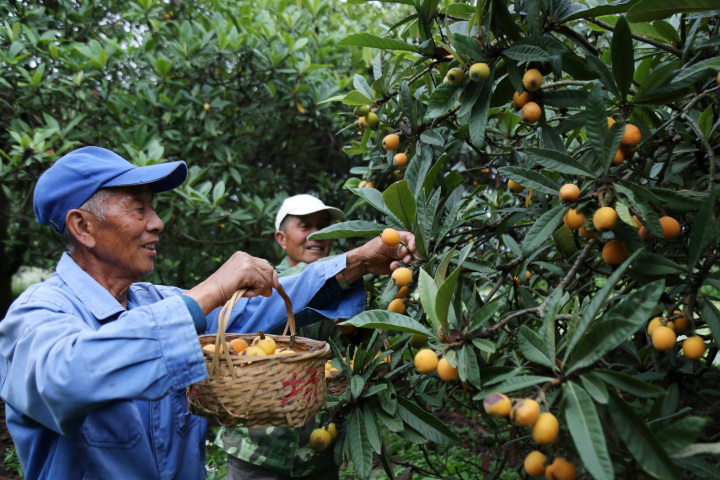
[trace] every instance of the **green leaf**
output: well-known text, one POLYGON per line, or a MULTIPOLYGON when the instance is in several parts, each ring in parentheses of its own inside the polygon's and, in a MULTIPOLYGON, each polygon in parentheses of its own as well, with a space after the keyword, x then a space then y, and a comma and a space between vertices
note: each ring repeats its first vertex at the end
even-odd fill
POLYGON ((514 44, 501 52, 502 54, 513 60, 520 62, 544 61, 548 61, 552 58, 546 51, 539 47, 525 44, 514 44))
POLYGON ((634 77, 635 67, 634 52, 632 34, 629 26, 624 16, 619 16, 612 38, 611 53, 613 75, 622 99, 626 98, 634 77))
POLYGON ((683 270, 681 266, 674 262, 668 259, 664 256, 648 252, 640 252, 634 265, 630 268, 630 272, 637 272, 644 275, 653 275, 657 276, 680 273, 683 270))
POLYGON ((365 384, 365 380, 362 376, 358 375, 354 375, 351 379, 350 384, 350 389, 352 397, 356 399, 360 397, 363 391, 365 384))
POLYGON ((428 107, 424 117, 426 121, 433 119, 449 111, 456 102, 461 93, 461 89, 446 82, 443 82, 433 91, 428 100, 428 107))
MULTIPOLYGON (((436 311, 436 300, 438 293, 438 286, 430 275, 421 268, 419 271, 418 286, 421 302, 426 315, 432 325, 434 330, 436 331, 442 325, 437 316, 436 311)), ((435 332, 431 335, 436 336, 435 332)))
POLYGON ((517 338, 520 351, 525 358, 532 362, 542 365, 551 369, 557 368, 547 350, 547 345, 541 337, 524 324, 520 329, 517 338))
POLYGON ((704 302, 703 309, 703 316, 707 324, 711 331, 716 344, 716 345, 720 345, 720 312, 714 304, 708 300, 704 302))
POLYGON ((718 5, 716 0, 663 0, 661 3, 654 0, 641 0, 630 9, 627 14, 627 18, 629 22, 646 22, 669 17, 675 14, 682 13, 689 14, 699 12, 703 12, 718 9, 718 5))
POLYGON ((594 327, 581 338, 574 350, 573 358, 568 373, 592 364, 601 358, 608 352, 614 349, 634 332, 641 328, 657 306, 664 287, 664 281, 660 280, 642 287, 625 298, 609 311, 596 323, 594 327))
POLYGON ((632 407, 610 390, 610 395, 607 409, 618 434, 632 455, 637 461, 639 466, 655 477, 665 480, 680 480, 681 476, 664 450, 661 443, 649 430, 644 420, 639 417, 632 407))
POLYGON ((645 398, 652 398, 663 395, 665 391, 663 388, 643 381, 625 373, 611 370, 601 369, 596 369, 588 375, 596 377, 608 384, 619 389, 638 397, 645 398))
POLYGON ((468 345, 465 345, 458 350, 457 360, 458 362, 458 373, 462 382, 468 382, 474 386, 481 387, 481 375, 476 354, 472 346, 468 345))
POLYGON ((372 237, 379 236, 386 226, 374 222, 364 221, 348 221, 334 224, 315 232, 308 236, 308 240, 318 240, 343 238, 372 237))
POLYGON ((572 107, 576 108, 585 105, 588 95, 588 90, 569 89, 567 90, 554 90, 544 91, 542 96, 543 102, 546 105, 558 107, 572 107))
POLYGON ((472 144, 479 148, 485 146, 485 135, 488 118, 488 114, 492 95, 492 88, 493 82, 489 80, 482 83, 478 100, 473 105, 469 119, 469 128, 470 140, 472 144))
POLYGON ((400 396, 398 398, 398 416, 408 425, 424 436, 428 440, 440 444, 449 445, 457 443, 458 439, 454 432, 447 427, 444 423, 433 415, 427 412, 410 400, 400 396))
POLYGON ((377 190, 373 188, 348 188, 356 195, 361 197, 369 203, 374 207, 387 215, 394 216, 389 209, 387 209, 384 203, 382 193, 377 190))
POLYGON ((369 478, 372 467, 373 452, 366 433, 364 416, 361 409, 356 409, 353 413, 352 417, 348 424, 346 443, 350 445, 349 452, 356 473, 362 478, 369 478))
POLYGON ((401 50, 419 53, 420 50, 418 46, 402 42, 392 39, 383 38, 367 33, 350 34, 341 40, 337 45, 341 47, 348 46, 356 46, 394 50, 401 50))
POLYGON ((454 34, 454 38, 455 40, 454 45, 457 50, 477 62, 484 62, 488 60, 487 55, 480 42, 475 37, 458 34, 454 34))
POLYGON ((715 195, 708 195, 698 212, 692 227, 689 238, 688 261, 688 265, 691 269, 696 264, 705 248, 713 238, 713 234, 716 230, 717 221, 713 219, 716 200, 715 195))
POLYGON ((523 255, 528 256, 550 238, 554 232, 562 222, 563 216, 567 209, 563 206, 558 206, 546 212, 534 222, 526 234, 522 244, 523 255))
POLYGON ((576 8, 570 12, 567 16, 558 19, 559 22, 565 22, 579 18, 590 18, 626 12, 631 6, 640 0, 617 0, 606 5, 602 5, 592 8, 588 8, 580 4, 571 4, 576 8))
POLYGON ((530 160, 554 172, 559 172, 569 176, 575 175, 585 177, 596 178, 596 175, 587 167, 569 155, 554 150, 532 147, 525 150, 530 160))
POLYGON ((472 341, 473 345, 479 350, 486 353, 490 354, 494 354, 496 351, 496 347, 494 343, 486 339, 474 338, 472 341))
POLYGON ((414 224, 416 212, 416 201, 414 196, 409 187, 408 180, 404 179, 389 186, 382 195, 383 202, 392 213, 398 218, 408 231, 412 231, 414 224))
POLYGON ((614 469, 608 451, 602 424, 592 399, 583 388, 570 380, 563 387, 564 393, 563 397, 566 403, 565 412, 565 417, 567 425, 579 455, 588 471, 594 478, 600 480, 605 479, 610 480, 614 479, 614 469))
POLYGON ((602 90, 599 84, 594 84, 588 98, 586 111, 587 113, 587 134, 594 151, 596 159, 601 160, 608 158, 609 153, 605 139, 608 133, 607 120, 607 113, 605 109, 605 103, 602 90))
POLYGON ((381 310, 367 310, 342 323, 342 325, 353 325, 357 327, 361 327, 413 333, 420 333, 434 335, 427 328, 415 320, 407 316, 381 310))
POLYGON ((547 383, 553 381, 554 377, 539 376, 531 375, 517 375, 509 378, 490 389, 486 389, 477 394, 473 398, 473 400, 483 400, 492 393, 509 393, 528 388, 543 383, 547 383))
POLYGON ((443 283, 439 288, 436 299, 435 308, 437 317, 446 332, 449 330, 448 315, 449 308, 454 294, 461 268, 457 268, 443 283))
POLYGON ((380 454, 382 449, 382 443, 378 426, 377 420, 372 409, 368 404, 363 407, 365 423, 365 430, 367 434, 368 440, 372 449, 375 453, 380 454))
POLYGON ((537 172, 525 168, 519 167, 506 166, 498 169, 499 173, 521 185, 526 188, 531 188, 534 192, 552 195, 558 195, 560 187, 555 184, 552 180, 537 172))
POLYGON ((368 98, 365 94, 357 90, 352 90, 342 98, 342 103, 348 105, 368 105, 372 103, 372 99, 368 98))

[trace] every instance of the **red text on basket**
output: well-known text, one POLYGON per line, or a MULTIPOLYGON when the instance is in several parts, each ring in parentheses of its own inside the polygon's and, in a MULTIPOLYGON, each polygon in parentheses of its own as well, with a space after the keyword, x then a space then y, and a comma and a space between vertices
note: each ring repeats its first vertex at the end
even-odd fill
POLYGON ((280 403, 284 404, 299 394, 302 394, 306 402, 313 402, 317 400, 317 386, 319 375, 319 370, 315 368, 312 368, 305 371, 305 375, 304 378, 297 378, 297 372, 293 372, 293 379, 283 381, 282 383, 284 387, 290 385, 291 387, 291 392, 286 395, 280 403))

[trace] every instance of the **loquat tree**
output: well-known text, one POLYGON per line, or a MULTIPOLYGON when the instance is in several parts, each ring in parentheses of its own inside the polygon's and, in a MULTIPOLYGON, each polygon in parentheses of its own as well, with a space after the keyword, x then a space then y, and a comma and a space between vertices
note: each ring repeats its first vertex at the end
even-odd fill
POLYGON ((414 232, 419 255, 409 266, 410 295, 403 299, 403 314, 388 308, 400 289, 391 279, 367 284, 372 308, 344 323, 372 333, 332 361, 345 377, 347 388, 329 402, 340 430, 335 449, 336 461, 351 461, 358 478, 369 478, 377 455, 390 479, 419 471, 427 478, 457 474, 449 464, 410 465, 394 462, 387 431, 424 449, 461 440, 437 415, 442 407, 459 404, 482 415, 486 435, 476 461, 490 478, 511 478, 524 472, 549 478, 718 478, 718 344, 720 340, 718 245, 718 148, 720 144, 719 21, 714 3, 705 0, 584 2, 557 0, 480 0, 473 5, 434 0, 397 0, 392 7, 391 26, 383 36, 362 32, 350 34, 339 43, 350 51, 360 47, 375 49, 371 76, 355 76, 352 91, 330 98, 373 118, 373 124, 355 122, 356 138, 344 150, 357 161, 345 186, 352 195, 346 205, 348 220, 316 233, 310 238, 374 237, 389 228, 414 232), (398 169, 392 160, 397 153, 405 153, 408 165, 398 169), (438 356, 448 364, 436 376, 438 356), (657 316, 651 337, 645 327, 657 316), (379 361, 391 357, 389 370, 379 361), (447 369, 457 368, 458 382, 447 369))

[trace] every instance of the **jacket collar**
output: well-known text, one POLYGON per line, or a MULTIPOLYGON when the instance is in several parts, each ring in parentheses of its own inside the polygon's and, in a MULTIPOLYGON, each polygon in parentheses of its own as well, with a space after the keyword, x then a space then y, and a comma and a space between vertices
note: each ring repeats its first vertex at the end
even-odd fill
POLYGON ((58 263, 55 273, 59 276, 78 298, 92 313, 100 322, 109 318, 125 311, 123 307, 111 294, 86 272, 77 265, 67 252, 65 252, 58 263))

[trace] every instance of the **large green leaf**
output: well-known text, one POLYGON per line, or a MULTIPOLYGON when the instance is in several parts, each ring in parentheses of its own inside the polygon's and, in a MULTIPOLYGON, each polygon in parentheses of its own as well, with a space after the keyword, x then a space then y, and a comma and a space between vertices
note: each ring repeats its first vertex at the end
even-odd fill
MULTIPOLYGON (((418 288, 422 305, 428 319, 432 325, 435 332, 442 324, 439 320, 436 313, 436 300, 439 288, 433 279, 423 268, 419 269, 418 288)), ((436 335, 433 331, 432 336, 436 335)))
POLYGON ((525 325, 522 325, 518 334, 518 344, 520 351, 525 358, 532 362, 542 365, 551 369, 557 368, 552 358, 548 352, 548 346, 540 336, 525 325))
POLYGON ((416 201, 414 196, 409 187, 408 180, 404 179, 391 185, 383 192, 382 197, 384 202, 387 207, 402 223, 407 231, 412 231, 414 224, 416 212, 416 201))
POLYGON ((366 95, 361 92, 357 90, 353 90, 343 97, 342 103, 348 105, 368 105, 372 103, 372 99, 367 97, 366 95))
POLYGON ((373 452, 366 432, 364 415, 361 409, 356 409, 353 413, 348 425, 346 444, 349 448, 349 455, 352 460, 355 470, 359 477, 364 478, 369 478, 372 467, 373 452))
POLYGON ((470 140, 472 144, 479 148, 485 146, 485 133, 488 119, 488 115, 492 93, 492 81, 487 81, 482 83, 479 96, 472 108, 468 123, 469 128, 470 140))
POLYGON ((512 46, 502 51, 502 54, 513 60, 520 62, 543 61, 548 61, 552 58, 546 51, 539 47, 525 44, 513 44, 512 46))
POLYGON ((675 274, 682 271, 682 267, 676 263, 662 255, 646 252, 640 252, 637 258, 637 261, 630 270, 632 272, 637 272, 643 275, 652 275, 656 276, 660 275, 675 274))
POLYGON ((639 0, 617 0, 606 5, 601 5, 593 8, 589 8, 581 4, 568 2, 575 8, 566 10, 567 15, 558 18, 558 21, 563 23, 578 18, 589 18, 626 12, 632 5, 636 4, 639 0))
POLYGON ((338 45, 339 47, 350 46, 356 46, 394 50, 401 50, 419 53, 419 47, 415 45, 406 43, 392 39, 383 38, 367 33, 358 33, 349 35, 341 40, 338 45))
POLYGON ((385 205, 383 199, 382 193, 377 190, 373 188, 348 188, 356 195, 361 197, 373 206, 379 210, 387 215, 393 215, 389 209, 385 205))
POLYGON ((412 401, 401 396, 398 396, 398 409, 397 413, 404 423, 408 425, 423 435, 426 439, 436 443, 448 445, 457 443, 458 439, 455 433, 451 430, 440 420, 430 413, 424 410, 412 401))
POLYGON ((608 158, 609 150, 605 141, 608 132, 607 119, 607 113, 605 107, 605 101, 602 89, 599 84, 594 84, 589 95, 586 107, 587 117, 587 134, 594 152, 596 160, 603 160, 608 158))
POLYGON ((664 281, 659 280, 641 288, 625 298, 609 311, 596 323, 594 327, 581 338, 574 350, 572 361, 568 373, 590 365, 601 358, 608 352, 614 349, 632 334, 644 325, 658 303, 664 287, 664 281))
POLYGON ((482 62, 487 61, 487 54, 478 39, 474 37, 459 34, 455 34, 454 37, 455 41, 454 46, 460 52, 478 62, 482 62))
POLYGON ((699 209, 690 233, 688 255, 688 263, 691 268, 695 265, 705 248, 717 233, 717 223, 714 218, 714 207, 717 201, 715 195, 708 195, 706 200, 699 209))
POLYGON ((592 399, 582 387, 571 381, 564 384, 565 419, 576 448, 585 466, 592 477, 599 480, 603 479, 612 480, 614 476, 614 471, 608 451, 602 424, 592 399))
POLYGON ((563 216, 567 208, 563 206, 558 206, 546 212, 534 222, 526 234, 522 244, 522 250, 524 255, 528 256, 533 252, 552 236, 554 232, 562 222, 563 216))
POLYGON ((435 308, 437 317, 446 332, 449 330, 448 315, 450 305, 454 294, 461 268, 457 268, 443 283, 439 288, 436 298, 435 308))
POLYGON ((352 221, 342 222, 331 225, 308 236, 308 240, 318 240, 344 238, 367 237, 372 237, 379 236, 386 226, 374 222, 362 221, 352 221))
POLYGON ((587 374, 593 377, 597 377, 606 383, 612 386, 620 389, 635 396, 645 398, 653 398, 661 395, 666 392, 663 388, 643 381, 631 375, 621 372, 603 369, 597 369, 587 374))
POLYGON ((543 104, 558 107, 571 107, 576 108, 584 105, 588 96, 587 90, 569 89, 567 90, 552 90, 543 92, 543 104))
POLYGON ((632 34, 629 26, 624 16, 620 16, 617 22, 612 36, 611 53, 613 75, 622 99, 626 97, 634 77, 635 67, 634 52, 632 34))
POLYGON ((710 329, 716 344, 716 345, 720 345, 720 311, 709 299, 704 302, 703 309, 703 315, 707 324, 710 329))
POLYGON ((413 333, 432 334, 427 328, 415 320, 407 316, 382 310, 367 310, 344 322, 343 325, 351 325, 368 328, 389 330, 413 333))
POLYGON ((718 10, 718 4, 716 0, 664 0, 660 2, 653 0, 642 0, 629 9, 627 16, 629 22, 646 22, 669 17, 675 14, 682 13, 686 14, 714 10, 718 10))
POLYGON ((557 195, 560 187, 555 184, 551 179, 535 171, 520 167, 506 166, 498 169, 498 172, 504 176, 527 188, 531 188, 535 192, 553 195, 557 195))
POLYGON ((433 119, 449 111, 456 102, 461 93, 461 89, 446 82, 443 82, 433 91, 428 100, 428 107, 425 116, 425 121, 433 119))
POLYGON ((473 400, 482 400, 492 393, 509 393, 535 386, 536 385, 553 381, 554 377, 527 375, 519 374, 521 375, 515 375, 492 387, 492 390, 486 389, 477 394, 473 398, 473 400))
POLYGON ((479 388, 481 387, 481 376, 477 357, 473 346, 469 345, 465 345, 458 350, 457 358, 458 364, 458 373, 462 382, 467 382, 479 388))
POLYGON ((530 160, 552 171, 562 173, 569 176, 576 175, 585 177, 596 178, 592 170, 570 156, 554 150, 532 147, 525 150, 530 160))
POLYGON ((655 477, 664 480, 679 480, 681 476, 663 448, 661 443, 651 432, 648 428, 645 421, 639 417, 632 407, 610 390, 610 395, 607 409, 617 432, 632 455, 637 461, 639 466, 655 477))

